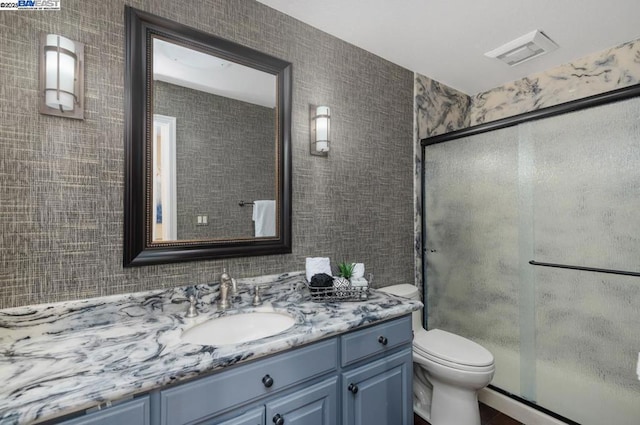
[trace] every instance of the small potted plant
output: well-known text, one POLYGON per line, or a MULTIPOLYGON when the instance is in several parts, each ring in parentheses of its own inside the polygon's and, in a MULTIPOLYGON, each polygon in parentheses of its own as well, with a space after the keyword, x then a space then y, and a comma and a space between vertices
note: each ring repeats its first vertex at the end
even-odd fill
POLYGON ((347 279, 347 280, 351 278, 355 267, 355 263, 351 263, 343 262, 338 264, 339 274, 339 276, 347 279))
POLYGON ((339 273, 339 277, 334 279, 334 287, 336 291, 336 295, 344 297, 348 295, 348 292, 343 291, 347 289, 351 286, 350 279, 353 274, 353 270, 355 266, 355 263, 342 262, 338 264, 339 273))

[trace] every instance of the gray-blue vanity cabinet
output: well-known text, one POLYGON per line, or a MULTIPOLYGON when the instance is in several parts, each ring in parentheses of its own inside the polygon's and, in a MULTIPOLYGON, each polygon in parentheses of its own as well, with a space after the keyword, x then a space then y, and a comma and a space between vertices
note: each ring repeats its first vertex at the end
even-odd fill
POLYGON ((413 425, 412 392, 412 348, 408 347, 395 354, 387 356, 349 371, 342 373, 342 425, 413 425))
POLYGON ((80 417, 61 422, 61 425, 150 425, 150 404, 148 395, 112 406, 104 410, 96 411, 92 412, 80 417))

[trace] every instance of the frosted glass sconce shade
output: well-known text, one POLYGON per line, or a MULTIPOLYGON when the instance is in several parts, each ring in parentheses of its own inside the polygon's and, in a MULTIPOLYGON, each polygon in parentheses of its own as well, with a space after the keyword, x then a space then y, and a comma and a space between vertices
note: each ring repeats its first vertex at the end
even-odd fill
POLYGON ((84 70, 83 66, 84 60, 84 44, 76 42, 61 36, 53 34, 42 34, 40 50, 40 92, 41 98, 39 108, 41 114, 60 116, 77 119, 84 119, 84 83, 83 78, 84 70))
POLYGON ((318 156, 327 156, 330 149, 330 108, 326 106, 318 106, 310 105, 310 154, 318 156))

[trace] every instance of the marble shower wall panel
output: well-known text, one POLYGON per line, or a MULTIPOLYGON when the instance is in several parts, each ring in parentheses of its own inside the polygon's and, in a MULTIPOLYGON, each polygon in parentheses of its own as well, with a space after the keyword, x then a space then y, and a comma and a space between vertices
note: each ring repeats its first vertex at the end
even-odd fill
POLYGON ((417 134, 418 138, 421 139, 469 127, 469 109, 471 105, 471 98, 467 95, 432 79, 415 73, 415 99, 417 134))
POLYGON ((640 40, 635 40, 610 49, 589 55, 567 64, 513 82, 473 96, 470 110, 469 125, 472 126, 547 107, 633 85, 640 83, 640 40))
POLYGON ((493 384, 515 393, 520 391, 519 357, 520 343, 519 276, 518 239, 518 129, 513 127, 494 132, 426 147, 425 164, 427 188, 426 193, 427 238, 426 271, 428 282, 428 327, 448 330, 478 342, 495 354, 497 369, 493 384))
POLYGON ((0 308, 213 282, 225 266, 236 278, 303 269, 305 256, 329 256, 337 260, 365 262, 368 272, 375 273, 375 285, 413 281, 412 217, 412 111, 413 73, 252 0, 204 0, 196 2, 178 2, 167 0, 114 0, 97 2, 64 0, 60 12, 3 11, 0 15, 0 40, 3 46, 3 59, 0 63, 0 226, 0 308), (293 63, 292 136, 293 181, 293 254, 250 257, 122 269, 124 157, 124 4, 154 13, 280 58, 293 63), (42 31, 53 32, 85 43, 86 120, 78 121, 40 115, 37 111, 38 34, 42 31), (327 159, 309 155, 308 104, 321 104, 332 106, 332 151, 327 159))

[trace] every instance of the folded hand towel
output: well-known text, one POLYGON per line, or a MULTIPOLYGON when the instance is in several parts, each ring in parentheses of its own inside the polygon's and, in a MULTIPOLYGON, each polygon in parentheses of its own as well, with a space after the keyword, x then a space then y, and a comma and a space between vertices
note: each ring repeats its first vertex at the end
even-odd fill
POLYGON ((367 299, 368 281, 364 278, 356 278, 352 277, 351 280, 351 287, 355 290, 360 291, 360 296, 359 298, 363 300, 367 299))
POLYGON ((311 282, 312 277, 316 274, 324 273, 330 275, 331 273, 330 261, 328 257, 306 257, 306 275, 307 281, 311 282))
POLYGON ((351 286, 354 287, 368 287, 368 281, 364 278, 358 278, 352 277, 351 280, 351 286))
POLYGON ((354 278, 363 278, 364 276, 365 271, 364 264, 362 263, 355 263, 355 265, 353 269, 352 276, 354 278))

